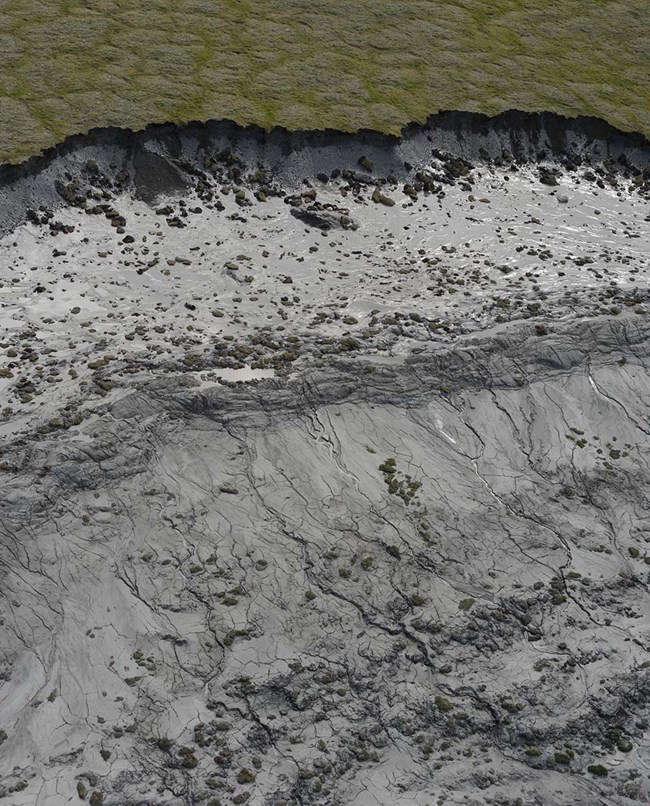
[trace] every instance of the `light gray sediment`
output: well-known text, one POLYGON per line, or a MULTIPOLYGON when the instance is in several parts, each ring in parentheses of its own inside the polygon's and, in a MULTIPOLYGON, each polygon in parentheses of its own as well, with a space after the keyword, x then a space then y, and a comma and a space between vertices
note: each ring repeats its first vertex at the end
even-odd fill
POLYGON ((650 332, 647 315, 648 203, 647 146, 638 137, 613 133, 599 122, 529 116, 486 119, 449 114, 394 141, 376 136, 243 131, 227 124, 94 134, 68 142, 55 154, 4 173, 0 278, 0 795, 13 806, 53 806, 76 801, 98 806, 378 806, 456 805, 623 806, 650 800, 649 574, 650 332))

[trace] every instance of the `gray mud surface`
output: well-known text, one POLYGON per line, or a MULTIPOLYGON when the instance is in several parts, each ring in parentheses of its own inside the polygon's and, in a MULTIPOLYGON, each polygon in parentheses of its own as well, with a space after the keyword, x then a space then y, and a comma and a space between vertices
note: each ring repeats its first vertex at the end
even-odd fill
POLYGON ((463 125, 416 128, 405 138, 273 135, 226 126, 157 130, 142 136, 105 132, 69 143, 45 159, 3 172, 0 273, 0 795, 17 806, 89 802, 92 806, 481 804, 554 806, 646 803, 650 797, 649 510, 650 405, 648 144, 600 125, 535 118, 533 127, 466 119, 463 125))

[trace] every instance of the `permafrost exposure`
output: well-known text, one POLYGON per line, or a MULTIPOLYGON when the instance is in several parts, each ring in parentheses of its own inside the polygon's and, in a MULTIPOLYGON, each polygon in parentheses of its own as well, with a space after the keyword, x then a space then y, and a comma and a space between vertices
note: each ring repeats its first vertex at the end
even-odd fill
POLYGON ((623 134, 596 120, 510 113, 495 119, 447 113, 394 138, 371 134, 269 132, 217 123, 134 132, 99 130, 1 174, 0 307, 0 794, 11 806, 190 806, 264 806, 621 805, 648 801, 650 795, 649 512, 650 401, 648 308, 650 147, 642 136, 623 134))

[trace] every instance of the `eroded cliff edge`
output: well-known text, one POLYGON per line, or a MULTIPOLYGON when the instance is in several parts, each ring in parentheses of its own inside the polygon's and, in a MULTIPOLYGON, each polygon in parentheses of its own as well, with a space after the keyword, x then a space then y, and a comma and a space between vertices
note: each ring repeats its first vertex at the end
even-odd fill
POLYGON ((530 113, 512 110, 492 117, 473 112, 443 112, 430 116, 424 124, 407 124, 399 137, 370 130, 348 133, 332 130, 290 130, 277 126, 268 131, 256 126, 242 126, 224 119, 184 125, 156 124, 134 132, 127 128, 97 128, 86 134, 72 135, 59 144, 19 164, 0 166, 1 212, 0 224, 5 228, 23 220, 26 208, 42 204, 59 205, 61 200, 53 187, 54 180, 64 181, 66 173, 76 174, 89 159, 114 176, 125 170, 130 176, 121 183, 147 197, 183 189, 192 179, 192 166, 204 169, 203 154, 232 151, 252 167, 259 163, 281 180, 294 181, 337 170, 359 170, 359 154, 365 154, 375 167, 375 176, 395 175, 402 180, 411 174, 409 167, 429 162, 433 149, 471 160, 533 163, 570 157, 592 160, 597 164, 609 159, 644 171, 650 163, 650 147, 645 134, 622 131, 601 119, 587 116, 568 117, 550 112, 530 113))

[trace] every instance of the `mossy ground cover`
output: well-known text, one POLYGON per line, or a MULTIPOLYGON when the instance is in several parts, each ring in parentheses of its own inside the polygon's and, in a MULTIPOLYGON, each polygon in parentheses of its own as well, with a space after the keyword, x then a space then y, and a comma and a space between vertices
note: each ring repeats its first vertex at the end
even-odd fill
POLYGON ((650 51, 647 47, 650 13, 648 0, 475 0, 355 0, 354 4, 333 0, 177 0, 2 0, 2 26, 0 30, 0 161, 18 161, 73 134, 98 126, 114 125, 140 128, 149 123, 223 118, 270 127, 355 129, 368 127, 396 134, 405 123, 422 120, 440 109, 455 109, 495 114, 508 108, 600 116, 623 129, 650 132, 650 51))

